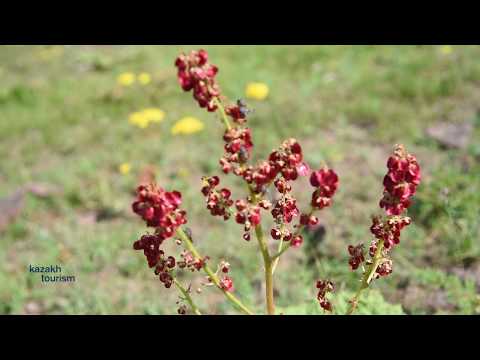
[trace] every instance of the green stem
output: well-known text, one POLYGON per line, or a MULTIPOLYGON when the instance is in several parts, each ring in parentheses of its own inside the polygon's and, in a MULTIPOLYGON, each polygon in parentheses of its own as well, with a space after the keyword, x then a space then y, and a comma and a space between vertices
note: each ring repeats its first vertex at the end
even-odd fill
MULTIPOLYGON (((285 247, 281 248, 279 246, 279 249, 277 253, 272 256, 271 255, 271 260, 277 260, 277 264, 278 262, 278 258, 291 247, 291 242, 289 242, 285 247)), ((297 236, 300 235, 303 230, 304 226, 305 225, 299 225, 296 232, 292 235, 292 239, 297 236)), ((310 216, 314 214, 315 210, 316 209, 312 208, 309 213, 308 216, 310 216)))
POLYGON ((185 299, 189 304, 191 308, 195 315, 202 315, 200 311, 196 306, 193 301, 188 291, 175 279, 174 278, 174 283, 176 286, 180 291, 185 298, 185 299))
MULTIPOLYGON (((284 242, 284 238, 283 234, 285 229, 285 224, 282 224, 280 230, 282 234, 277 251, 279 253, 282 249, 284 242)), ((271 258, 271 259, 273 263, 272 269, 272 273, 273 275, 279 262, 279 257, 275 257, 277 258, 271 258)))
POLYGON ((291 247, 291 243, 287 243, 287 245, 280 250, 275 254, 271 256, 271 259, 274 260, 278 260, 279 257, 284 253, 291 247))
POLYGON ((350 302, 351 305, 346 315, 350 315, 354 312, 358 305, 358 302, 363 291, 368 288, 371 282, 382 259, 382 253, 384 245, 383 241, 380 241, 377 248, 374 256, 373 261, 368 270, 363 275, 361 283, 359 288, 357 292, 350 302))
POLYGON ((255 231, 256 235, 263 258, 264 262, 265 274, 265 291, 266 300, 267 314, 271 315, 275 315, 274 295, 273 290, 273 281, 272 262, 269 254, 267 245, 261 225, 255 226, 255 231))
MULTIPOLYGON (((260 224, 255 227, 255 232, 259 245, 260 251, 261 251, 264 263, 265 281, 265 294, 266 302, 267 314, 271 315, 275 315, 275 310, 273 288, 273 274, 272 267, 273 263, 268 250, 268 247, 261 224, 260 224)), ((259 200, 258 196, 254 192, 250 185, 247 183, 251 198, 253 204, 257 204, 259 200)))
MULTIPOLYGON (((218 277, 210 268, 205 262, 203 266, 203 269, 217 288, 219 288, 227 299, 233 304, 245 313, 249 315, 254 315, 239 299, 237 299, 234 295, 222 288, 220 281, 218 277)), ((193 244, 190 239, 181 228, 178 228, 176 232, 177 236, 179 236, 186 247, 197 259, 203 259, 193 244)))
POLYGON ((222 119, 227 130, 231 130, 231 126, 225 111, 225 109, 223 105, 218 98, 217 96, 214 100, 219 109, 221 113, 222 119))

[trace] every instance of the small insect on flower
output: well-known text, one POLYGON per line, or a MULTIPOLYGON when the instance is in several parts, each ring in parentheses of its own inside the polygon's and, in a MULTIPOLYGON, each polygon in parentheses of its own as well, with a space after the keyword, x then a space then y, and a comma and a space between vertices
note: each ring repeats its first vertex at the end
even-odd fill
POLYGON ((196 133, 202 131, 204 128, 204 124, 199 119, 192 117, 184 117, 174 124, 174 125, 171 129, 172 136, 173 135, 188 135, 196 133))
POLYGON ((131 171, 131 167, 130 163, 123 163, 119 165, 118 170, 122 175, 126 175, 127 174, 131 171))
POLYGON ((249 108, 243 99, 239 99, 238 101, 237 99, 237 105, 241 114, 245 117, 249 114, 253 112, 254 110, 249 108))
POLYGON ((245 93, 247 98, 261 101, 266 99, 269 94, 269 88, 267 84, 258 82, 252 82, 254 83, 249 83, 246 87, 245 93))
POLYGON ((135 81, 135 74, 131 72, 127 72, 120 74, 117 78, 117 83, 122 86, 127 87, 133 85, 135 81))
POLYGON ((147 84, 151 83, 151 75, 149 73, 143 72, 139 74, 137 78, 138 82, 142 85, 149 85, 147 84))

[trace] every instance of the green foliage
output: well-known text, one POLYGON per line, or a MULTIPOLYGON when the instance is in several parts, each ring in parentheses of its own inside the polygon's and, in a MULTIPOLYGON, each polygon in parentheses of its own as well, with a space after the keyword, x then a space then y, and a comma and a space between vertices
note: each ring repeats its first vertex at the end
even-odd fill
POLYGON ((415 283, 427 286, 428 289, 436 290, 441 289, 445 291, 449 302, 456 305, 460 314, 474 314, 480 312, 480 296, 477 292, 475 281, 469 277, 463 280, 454 275, 445 273, 444 271, 436 269, 417 269, 413 274, 415 283))
POLYGON ((477 240, 480 235, 480 189, 480 166, 476 163, 469 170, 462 169, 462 165, 458 163, 458 159, 452 156, 446 162, 449 166, 442 165, 435 169, 431 176, 426 179, 411 211, 411 215, 417 223, 421 223, 430 229, 435 231, 436 237, 445 247, 450 257, 460 259, 470 256, 477 258, 480 254, 480 245, 477 240))
MULTIPOLYGON (((362 296, 355 314, 360 315, 405 315, 400 304, 389 304, 378 290, 367 290, 362 296)), ((323 315, 328 314, 319 305, 317 301, 312 300, 302 304, 290 306, 278 309, 278 312, 287 315, 323 315)), ((353 293, 348 291, 343 291, 329 295, 330 298, 334 307, 333 315, 345 315, 349 307, 348 301, 353 297, 353 293)))

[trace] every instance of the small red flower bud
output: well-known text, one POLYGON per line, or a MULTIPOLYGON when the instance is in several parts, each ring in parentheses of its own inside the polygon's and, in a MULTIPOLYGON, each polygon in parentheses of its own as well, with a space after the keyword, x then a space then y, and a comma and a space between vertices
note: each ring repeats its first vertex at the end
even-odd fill
POLYGON ((296 235, 291 241, 291 246, 297 248, 301 246, 303 242, 303 237, 300 235, 296 235))
POLYGON ((230 269, 230 264, 228 262, 222 261, 220 264, 220 268, 223 273, 228 273, 230 269))
POLYGON ((249 213, 248 218, 249 221, 254 227, 261 223, 261 218, 260 211, 258 207, 253 207, 255 208, 251 208, 249 213))
POLYGON ((300 224, 305 226, 309 224, 310 217, 308 216, 310 215, 305 214, 301 214, 300 219, 300 224))
POLYGON ((228 292, 232 292, 234 291, 233 284, 233 280, 228 276, 224 276, 220 281, 220 285, 222 289, 228 292))
POLYGON ((282 233, 277 229, 272 229, 271 231, 271 235, 274 240, 280 240, 282 236, 282 233))
POLYGON ((317 217, 313 215, 312 214, 309 218, 308 223, 310 226, 314 226, 318 224, 319 221, 317 217))
POLYGON ((170 255, 167 259, 167 264, 166 262, 167 267, 172 268, 176 267, 175 266, 175 262, 176 264, 175 258, 171 256, 170 255))
POLYGON ((350 255, 349 264, 352 270, 356 270, 360 265, 362 263, 365 261, 364 254, 364 246, 365 245, 361 244, 356 246, 349 245, 348 247, 348 251, 350 255))
POLYGON ((296 168, 298 175, 303 176, 308 176, 308 175, 310 172, 310 168, 308 164, 304 162, 300 164, 296 168))
POLYGON ((246 220, 246 216, 242 213, 236 213, 235 216, 235 221, 239 224, 245 224, 246 220))

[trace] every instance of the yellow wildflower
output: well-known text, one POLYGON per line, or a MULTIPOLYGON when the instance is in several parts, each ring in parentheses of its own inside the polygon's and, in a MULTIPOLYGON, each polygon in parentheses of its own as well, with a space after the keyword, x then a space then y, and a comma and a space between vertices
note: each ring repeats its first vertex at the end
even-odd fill
POLYGON ((119 172, 123 175, 125 175, 129 173, 131 169, 131 165, 128 163, 121 163, 118 168, 119 172))
POLYGON ((142 85, 148 85, 151 81, 151 75, 149 73, 143 72, 144 73, 140 73, 137 78, 139 83, 142 85))
POLYGON ((269 87, 265 83, 253 82, 255 83, 250 83, 247 85, 245 93, 246 93, 246 97, 251 99, 258 100, 262 100, 266 99, 269 93, 269 87))
POLYGON ((204 128, 204 124, 199 119, 192 117, 185 117, 180 120, 172 127, 171 132, 174 135, 182 134, 186 135, 195 133, 203 130, 204 128))
POLYGON ((448 45, 444 45, 440 48, 440 52, 444 55, 450 55, 453 51, 453 50, 452 46, 448 45))
POLYGON ((143 129, 147 127, 148 127, 150 121, 149 120, 145 115, 144 112, 139 111, 141 112, 136 112, 132 113, 129 117, 129 122, 133 125, 135 125, 143 129))
POLYGON ((117 83, 122 86, 131 86, 135 81, 135 74, 130 72, 126 72, 121 74, 117 77, 117 83))
POLYGON ((149 122, 152 122, 157 123, 163 121, 165 114, 161 109, 155 108, 147 108, 142 111, 143 115, 147 118, 149 122))
POLYGON ((133 125, 135 125, 141 128, 145 128, 149 126, 150 123, 158 123, 164 120, 165 114, 161 109, 155 108, 147 108, 143 110, 130 114, 129 118, 129 122, 133 125))

